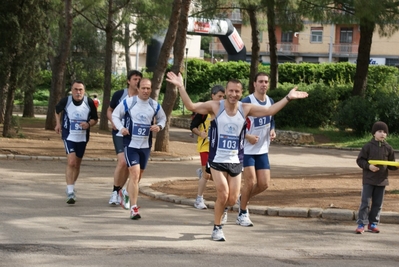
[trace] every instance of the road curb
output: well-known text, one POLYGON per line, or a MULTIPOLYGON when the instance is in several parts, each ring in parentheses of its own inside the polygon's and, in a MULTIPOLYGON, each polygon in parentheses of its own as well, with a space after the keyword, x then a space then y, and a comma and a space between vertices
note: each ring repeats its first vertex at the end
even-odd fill
MULTIPOLYGON (((259 206, 249 205, 248 208, 250 213, 267 216, 291 217, 296 218, 318 218, 333 221, 356 221, 357 217, 357 211, 345 209, 335 209, 331 208, 327 209, 317 208, 289 207, 277 207, 259 206)), ((151 189, 151 184, 146 184, 140 185, 140 193, 160 200, 193 207, 195 200, 194 198, 186 198, 179 196, 164 193, 151 189)), ((381 223, 399 224, 399 212, 381 212, 380 219, 381 223)), ((210 209, 214 209, 214 201, 205 201, 205 205, 210 209)), ((238 212, 239 207, 236 204, 228 209, 230 210, 238 212)))

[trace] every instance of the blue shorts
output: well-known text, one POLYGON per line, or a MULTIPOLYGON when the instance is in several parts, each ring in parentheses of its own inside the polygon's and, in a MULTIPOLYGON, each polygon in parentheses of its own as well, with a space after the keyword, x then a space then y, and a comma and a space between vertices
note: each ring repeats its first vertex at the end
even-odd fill
POLYGON ((123 153, 124 151, 124 144, 123 137, 119 136, 117 136, 113 134, 112 137, 115 150, 116 154, 123 153))
POLYGON ((255 166, 255 170, 266 169, 270 170, 270 165, 268 155, 268 153, 264 153, 266 154, 254 155, 244 155, 244 159, 243 163, 245 169, 245 167, 255 166))
POLYGON ((74 142, 66 140, 63 140, 65 149, 66 150, 66 154, 75 153, 77 158, 83 158, 87 144, 87 142, 74 142))
POLYGON ((145 169, 149 158, 151 149, 150 148, 138 149, 129 147, 125 147, 124 153, 125 155, 125 159, 128 167, 131 167, 135 165, 140 164, 140 169, 143 170, 145 169))

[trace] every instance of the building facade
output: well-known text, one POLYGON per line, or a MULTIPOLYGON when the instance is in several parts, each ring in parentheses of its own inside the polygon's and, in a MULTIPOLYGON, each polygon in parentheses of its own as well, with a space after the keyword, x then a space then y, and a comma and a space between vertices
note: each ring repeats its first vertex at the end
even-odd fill
MULTIPOLYGON (((337 62, 348 62, 355 63, 357 58, 360 35, 360 29, 359 25, 353 24, 322 24, 305 21, 303 31, 299 32, 283 32, 280 26, 276 26, 277 49, 278 63, 291 62, 299 63, 304 62, 316 63, 337 62)), ((399 43, 399 31, 390 37, 380 37, 376 28, 373 35, 370 59, 370 65, 380 65, 399 66, 399 50, 396 48, 399 43)), ((250 61, 251 55, 251 29, 249 25, 243 25, 239 11, 231 13, 230 18, 241 36, 247 49, 247 61, 250 61)), ((270 64, 270 51, 269 40, 267 31, 262 31, 259 36, 260 40, 260 59, 263 64, 270 64)), ((223 47, 217 40, 213 47, 213 52, 219 54, 224 54, 223 47)))

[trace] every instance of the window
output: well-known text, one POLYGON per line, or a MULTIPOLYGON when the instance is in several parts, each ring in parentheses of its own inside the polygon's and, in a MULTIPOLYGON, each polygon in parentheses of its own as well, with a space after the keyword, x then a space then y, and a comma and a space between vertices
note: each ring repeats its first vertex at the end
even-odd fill
POLYGON ((313 63, 319 63, 319 58, 317 57, 308 57, 304 56, 302 59, 302 62, 313 63))
POLYGON ((231 12, 231 20, 240 21, 241 19, 241 14, 240 9, 233 9, 233 12, 231 12))
POLYGON ((323 33, 323 27, 311 27, 311 38, 310 42, 313 43, 322 43, 323 33))
POLYGON ((292 43, 293 41, 293 32, 282 32, 281 37, 281 42, 284 43, 292 43))
POLYGON ((399 59, 397 58, 386 58, 386 65, 391 66, 399 66, 399 59))
POLYGON ((352 43, 353 37, 353 28, 341 28, 340 31, 340 43, 352 43))

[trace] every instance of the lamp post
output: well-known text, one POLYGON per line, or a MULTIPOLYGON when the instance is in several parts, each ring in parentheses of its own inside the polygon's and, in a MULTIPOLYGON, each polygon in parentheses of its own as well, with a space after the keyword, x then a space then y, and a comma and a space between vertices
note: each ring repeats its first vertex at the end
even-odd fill
MULTIPOLYGON (((333 62, 332 61, 332 53, 333 49, 332 44, 332 28, 331 31, 330 36, 321 35, 323 36, 321 37, 328 37, 330 39, 329 46, 329 63, 333 62)), ((298 34, 307 35, 307 36, 311 36, 311 34, 308 34, 296 32, 294 33, 294 37, 298 38, 298 34)))
POLYGON ((139 44, 136 40, 136 70, 140 69, 139 68, 139 44))
MULTIPOLYGON (((187 70, 188 64, 188 59, 187 61, 188 55, 188 47, 186 47, 185 50, 186 54, 185 61, 185 84, 184 86, 187 91, 187 84, 188 68, 187 70)), ((185 115, 185 112, 184 105, 182 102, 182 114, 185 115)))
POLYGON ((211 40, 211 62, 213 65, 214 61, 214 53, 213 55, 214 49, 213 51, 214 46, 213 48, 214 37, 212 35, 211 40))

